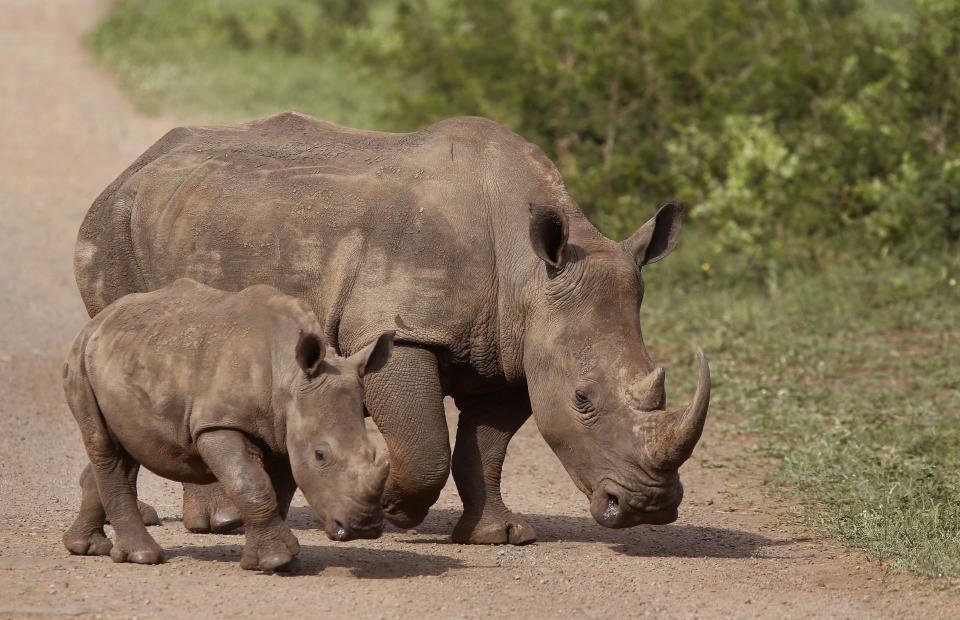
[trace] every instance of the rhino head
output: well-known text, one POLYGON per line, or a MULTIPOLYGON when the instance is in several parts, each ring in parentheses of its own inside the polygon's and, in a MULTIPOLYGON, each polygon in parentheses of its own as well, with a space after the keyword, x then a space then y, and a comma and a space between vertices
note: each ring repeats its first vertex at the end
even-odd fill
POLYGON ((326 347, 321 335, 301 332, 296 348, 296 359, 298 364, 286 426, 286 442, 293 476, 317 518, 323 522, 329 538, 340 541, 362 538, 376 538, 382 534, 384 517, 380 501, 389 471, 389 460, 376 465, 373 445, 369 441, 364 423, 361 377, 382 367, 392 352, 394 332, 387 332, 352 356, 345 358, 338 356, 333 348, 326 347))
POLYGON ((677 243, 683 204, 667 203, 630 238, 618 244, 602 236, 581 217, 573 231, 564 210, 551 206, 531 206, 529 240, 542 265, 537 267, 535 294, 528 302, 523 363, 535 420, 542 434, 576 484, 591 499, 591 513, 599 524, 617 529, 644 523, 660 524, 675 521, 683 492, 677 469, 690 456, 702 432, 708 408, 710 385, 709 368, 702 351, 698 351, 699 383, 691 404, 678 410, 667 412, 663 368, 653 366, 645 347, 638 315, 644 291, 640 267, 664 258, 677 243))

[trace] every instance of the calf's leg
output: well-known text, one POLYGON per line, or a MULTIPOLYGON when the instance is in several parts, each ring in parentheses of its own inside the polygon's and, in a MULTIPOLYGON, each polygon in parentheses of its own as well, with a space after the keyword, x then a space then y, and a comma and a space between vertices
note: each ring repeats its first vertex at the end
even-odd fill
POLYGON ((399 527, 410 528, 422 522, 431 506, 435 503, 449 475, 450 465, 450 447, 436 357, 428 350, 412 346, 397 345, 385 367, 364 378, 364 403, 386 442, 391 465, 390 472, 382 500, 383 509, 388 520, 399 527))
POLYGON ((277 497, 270 478, 263 466, 263 458, 259 449, 241 432, 227 429, 202 432, 197 441, 197 447, 201 456, 222 485, 228 497, 239 509, 246 527, 246 543, 240 566, 245 569, 274 570, 281 569, 290 563, 299 551, 299 543, 278 512, 277 497))
MULTIPOLYGON (((163 559, 162 550, 147 532, 137 503, 136 482, 139 465, 109 433, 95 396, 86 378, 81 354, 75 349, 71 354, 65 367, 64 389, 68 404, 78 423, 90 463, 87 477, 81 480, 84 493, 79 520, 83 520, 76 529, 72 528, 67 533, 81 534, 100 522, 100 526, 91 533, 94 550, 103 550, 104 544, 97 534, 97 529, 102 532, 102 519, 109 519, 117 537, 109 554, 115 562, 127 561, 146 564, 160 563, 163 559), (89 482, 90 477, 94 479, 101 507, 97 508, 93 500, 94 486, 89 482)), ((73 535, 70 540, 64 540, 70 550, 80 550, 82 543, 73 535)), ((89 553, 90 545, 83 552, 89 553)))
POLYGON ((81 506, 75 521, 62 538, 63 543, 70 553, 77 555, 104 555, 109 554, 113 546, 111 541, 107 538, 103 529, 106 519, 106 515, 100 499, 92 467, 89 463, 83 470, 80 477, 80 484, 82 492, 81 506))
POLYGON ((464 512, 453 531, 453 541, 460 543, 487 544, 528 544, 537 538, 532 527, 507 509, 501 497, 500 485, 502 466, 510 439, 531 414, 529 399, 525 392, 519 391, 455 399, 461 410, 453 459, 453 475, 464 506, 464 512))
POLYGON ((143 564, 155 564, 163 561, 163 551, 147 531, 137 504, 136 485, 139 464, 118 445, 111 450, 97 451, 91 455, 91 463, 103 507, 116 535, 116 541, 110 552, 111 558, 116 562, 131 562, 143 564))

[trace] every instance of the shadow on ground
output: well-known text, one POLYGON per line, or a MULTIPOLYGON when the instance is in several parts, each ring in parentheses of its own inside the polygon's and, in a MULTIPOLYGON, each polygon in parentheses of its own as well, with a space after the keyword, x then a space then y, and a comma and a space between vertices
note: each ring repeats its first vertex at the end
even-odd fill
MULTIPOLYGON (((357 579, 399 579, 411 577, 440 575, 452 569, 465 567, 461 561, 441 555, 433 555, 397 550, 367 548, 346 543, 332 546, 302 545, 298 556, 299 566, 291 575, 315 575, 331 568, 345 568, 357 579)), ((239 562, 243 549, 243 545, 198 545, 177 547, 164 550, 168 561, 178 557, 188 557, 199 561, 228 563, 234 565, 237 571, 241 571, 239 562)))
MULTIPOLYGON (((593 519, 560 515, 520 514, 537 532, 539 542, 592 542, 609 545, 614 552, 636 557, 690 557, 739 558, 753 557, 772 558, 784 557, 771 554, 763 549, 791 545, 808 540, 804 538, 775 539, 743 530, 684 524, 672 525, 642 525, 627 529, 617 530, 602 528, 593 519)), ((449 536, 460 515, 459 511, 448 509, 433 509, 423 523, 410 531, 419 535, 429 535, 406 541, 412 543, 453 544, 449 536)), ((321 527, 307 507, 292 507, 288 519, 292 527, 306 529, 321 527)), ((404 531, 389 526, 387 531, 404 531)))

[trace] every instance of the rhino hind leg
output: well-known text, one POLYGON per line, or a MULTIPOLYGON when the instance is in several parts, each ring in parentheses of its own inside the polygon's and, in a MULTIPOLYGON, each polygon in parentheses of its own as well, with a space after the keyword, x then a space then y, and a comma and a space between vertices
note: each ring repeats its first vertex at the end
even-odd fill
POLYGON ((457 399, 457 405, 461 410, 453 459, 453 473, 457 488, 464 505, 464 512, 453 531, 452 541, 463 544, 506 544, 521 545, 535 542, 536 535, 532 527, 506 507, 501 497, 500 484, 502 467, 509 441, 531 414, 528 396, 522 392, 505 392, 499 394, 457 399))
POLYGON ((364 377, 364 404, 384 438, 390 458, 390 472, 382 498, 382 505, 386 518, 397 527, 413 528, 424 520, 430 508, 437 500, 450 472, 450 446, 436 356, 430 351, 419 347, 398 344, 386 365, 377 372, 364 377))
POLYGON ((92 469, 89 463, 84 469, 80 477, 80 484, 82 492, 81 507, 74 522, 64 535, 62 539, 63 544, 71 554, 80 555, 106 555, 110 553, 113 545, 105 533, 103 527, 106 521, 106 515, 101 501, 92 469))
POLYGON ((102 530, 102 523, 109 519, 115 534, 115 541, 109 553, 114 562, 132 562, 144 564, 155 564, 163 561, 163 551, 146 529, 138 507, 136 483, 139 465, 108 431, 102 412, 87 378, 82 353, 84 340, 77 340, 65 365, 64 390, 68 404, 78 424, 91 463, 81 476, 81 486, 84 492, 79 520, 67 533, 63 541, 71 552, 81 551, 82 538, 86 527, 88 546, 84 553, 103 550, 105 546, 99 535, 102 530), (94 500, 93 489, 99 492, 99 508, 94 500), (100 522, 99 531, 89 529, 100 522))
POLYGON ((271 479, 257 455, 259 451, 242 432, 229 429, 205 431, 197 440, 197 449, 207 465, 222 484, 224 490, 243 515, 246 526, 246 541, 240 565, 243 569, 271 571, 295 569, 296 565, 294 561, 300 549, 298 541, 282 518, 277 503, 277 496, 271 479))
POLYGON ((243 524, 243 519, 240 511, 233 503, 220 483, 201 485, 183 483, 183 522, 186 529, 194 533, 227 533, 235 531, 243 524))

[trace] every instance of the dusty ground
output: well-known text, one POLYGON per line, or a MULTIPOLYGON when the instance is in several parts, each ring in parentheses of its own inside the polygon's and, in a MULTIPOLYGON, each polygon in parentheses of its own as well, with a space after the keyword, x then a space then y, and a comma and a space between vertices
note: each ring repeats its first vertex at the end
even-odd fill
POLYGON ((105 7, 101 0, 0 0, 0 353, 0 618, 58 614, 102 617, 303 615, 368 617, 613 615, 671 617, 959 617, 960 599, 905 576, 888 576, 876 563, 833 542, 803 536, 790 507, 761 497, 751 474, 705 466, 726 450, 709 424, 702 445, 682 473, 688 492, 678 523, 616 531, 602 529, 589 518, 586 503, 530 424, 513 443, 506 463, 504 495, 508 504, 526 516, 539 533, 540 543, 524 548, 458 546, 448 541, 459 505, 452 481, 426 522, 414 532, 388 531, 381 540, 334 544, 328 541, 298 496, 290 521, 303 547, 301 572, 293 576, 269 576, 240 570, 241 536, 188 535, 180 524, 180 486, 147 474, 141 475, 141 496, 159 509, 165 524, 151 530, 170 558, 163 566, 114 565, 108 558, 71 557, 59 541, 79 503, 76 478, 85 461, 78 433, 62 398, 58 371, 67 346, 86 318, 72 280, 72 245, 83 214, 97 193, 175 121, 143 118, 135 113, 79 47, 78 36, 105 7))

